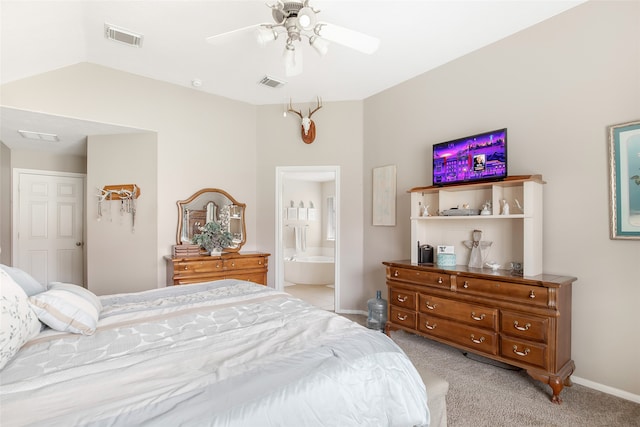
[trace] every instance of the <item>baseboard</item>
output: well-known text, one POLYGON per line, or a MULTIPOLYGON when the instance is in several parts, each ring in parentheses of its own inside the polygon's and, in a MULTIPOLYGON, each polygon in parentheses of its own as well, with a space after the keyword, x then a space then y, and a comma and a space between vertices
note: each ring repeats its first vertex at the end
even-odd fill
POLYGON ((342 309, 338 311, 335 312, 338 314, 356 314, 366 316, 368 316, 368 312, 367 311, 359 310, 348 310, 342 309))
POLYGON ((640 395, 635 394, 608 386, 598 383, 573 375, 572 374, 571 379, 574 383, 578 384, 618 397, 635 402, 636 403, 640 403, 640 395))

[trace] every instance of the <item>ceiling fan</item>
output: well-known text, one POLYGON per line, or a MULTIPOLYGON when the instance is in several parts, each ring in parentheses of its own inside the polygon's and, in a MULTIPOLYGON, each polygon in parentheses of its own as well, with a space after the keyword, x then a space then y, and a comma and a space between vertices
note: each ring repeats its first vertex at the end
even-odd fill
POLYGON ((226 41, 231 36, 250 31, 256 31, 258 44, 265 45, 276 40, 281 36, 286 37, 285 48, 283 54, 286 76, 293 76, 302 73, 302 56, 300 50, 296 50, 295 42, 301 42, 303 38, 308 39, 309 44, 321 55, 326 55, 330 42, 337 43, 366 54, 373 54, 377 49, 380 41, 376 38, 356 31, 333 24, 318 22, 317 16, 320 11, 309 5, 309 0, 299 1, 286 1, 278 0, 273 4, 266 4, 272 11, 273 23, 264 23, 252 25, 227 32, 207 37, 207 43, 220 43, 226 41))

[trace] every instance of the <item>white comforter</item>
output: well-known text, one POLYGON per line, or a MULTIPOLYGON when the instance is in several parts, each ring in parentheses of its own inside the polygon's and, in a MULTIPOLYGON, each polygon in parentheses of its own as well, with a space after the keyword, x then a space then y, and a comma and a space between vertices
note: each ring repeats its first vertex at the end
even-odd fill
POLYGON ((226 280, 206 284, 175 287, 138 293, 100 297, 104 307, 96 333, 90 337, 46 330, 23 347, 15 358, 0 373, 0 423, 3 427, 28 425, 97 426, 191 425, 226 426, 397 426, 428 425, 429 418, 424 385, 406 355, 385 335, 362 327, 342 317, 313 307, 284 293, 246 282, 226 280))

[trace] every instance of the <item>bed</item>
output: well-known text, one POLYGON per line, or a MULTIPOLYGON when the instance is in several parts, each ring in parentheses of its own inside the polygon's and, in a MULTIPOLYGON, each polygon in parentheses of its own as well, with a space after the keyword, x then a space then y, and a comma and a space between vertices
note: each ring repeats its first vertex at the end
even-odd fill
POLYGON ((399 347, 384 334, 367 329, 343 317, 314 307, 285 293, 251 283, 232 279, 185 286, 176 286, 137 293, 92 297, 85 288, 57 285, 43 292, 15 297, 6 289, 7 275, 1 271, 3 282, 3 331, 7 323, 5 310, 25 301, 41 320, 53 311, 59 318, 64 316, 43 302, 48 293, 81 292, 78 312, 89 313, 89 322, 77 313, 67 316, 76 320, 74 325, 60 326, 48 319, 60 331, 48 327, 28 332, 26 341, 6 362, 0 373, 1 426, 48 425, 142 426, 153 425, 273 426, 428 426, 429 418, 425 386, 415 368, 399 347), (93 310, 99 312, 95 325, 90 321, 93 310))

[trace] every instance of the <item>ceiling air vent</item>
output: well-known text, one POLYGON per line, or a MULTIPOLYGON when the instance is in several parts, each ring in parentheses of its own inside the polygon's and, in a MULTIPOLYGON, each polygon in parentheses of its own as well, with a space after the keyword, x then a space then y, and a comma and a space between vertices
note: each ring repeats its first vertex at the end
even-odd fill
POLYGON ((286 82, 267 76, 266 76, 258 83, 272 88, 276 88, 284 85, 286 82))
POLYGON ((143 36, 130 31, 125 29, 119 28, 110 24, 105 23, 104 27, 105 29, 105 37, 111 40, 135 47, 141 47, 143 39, 143 36))

